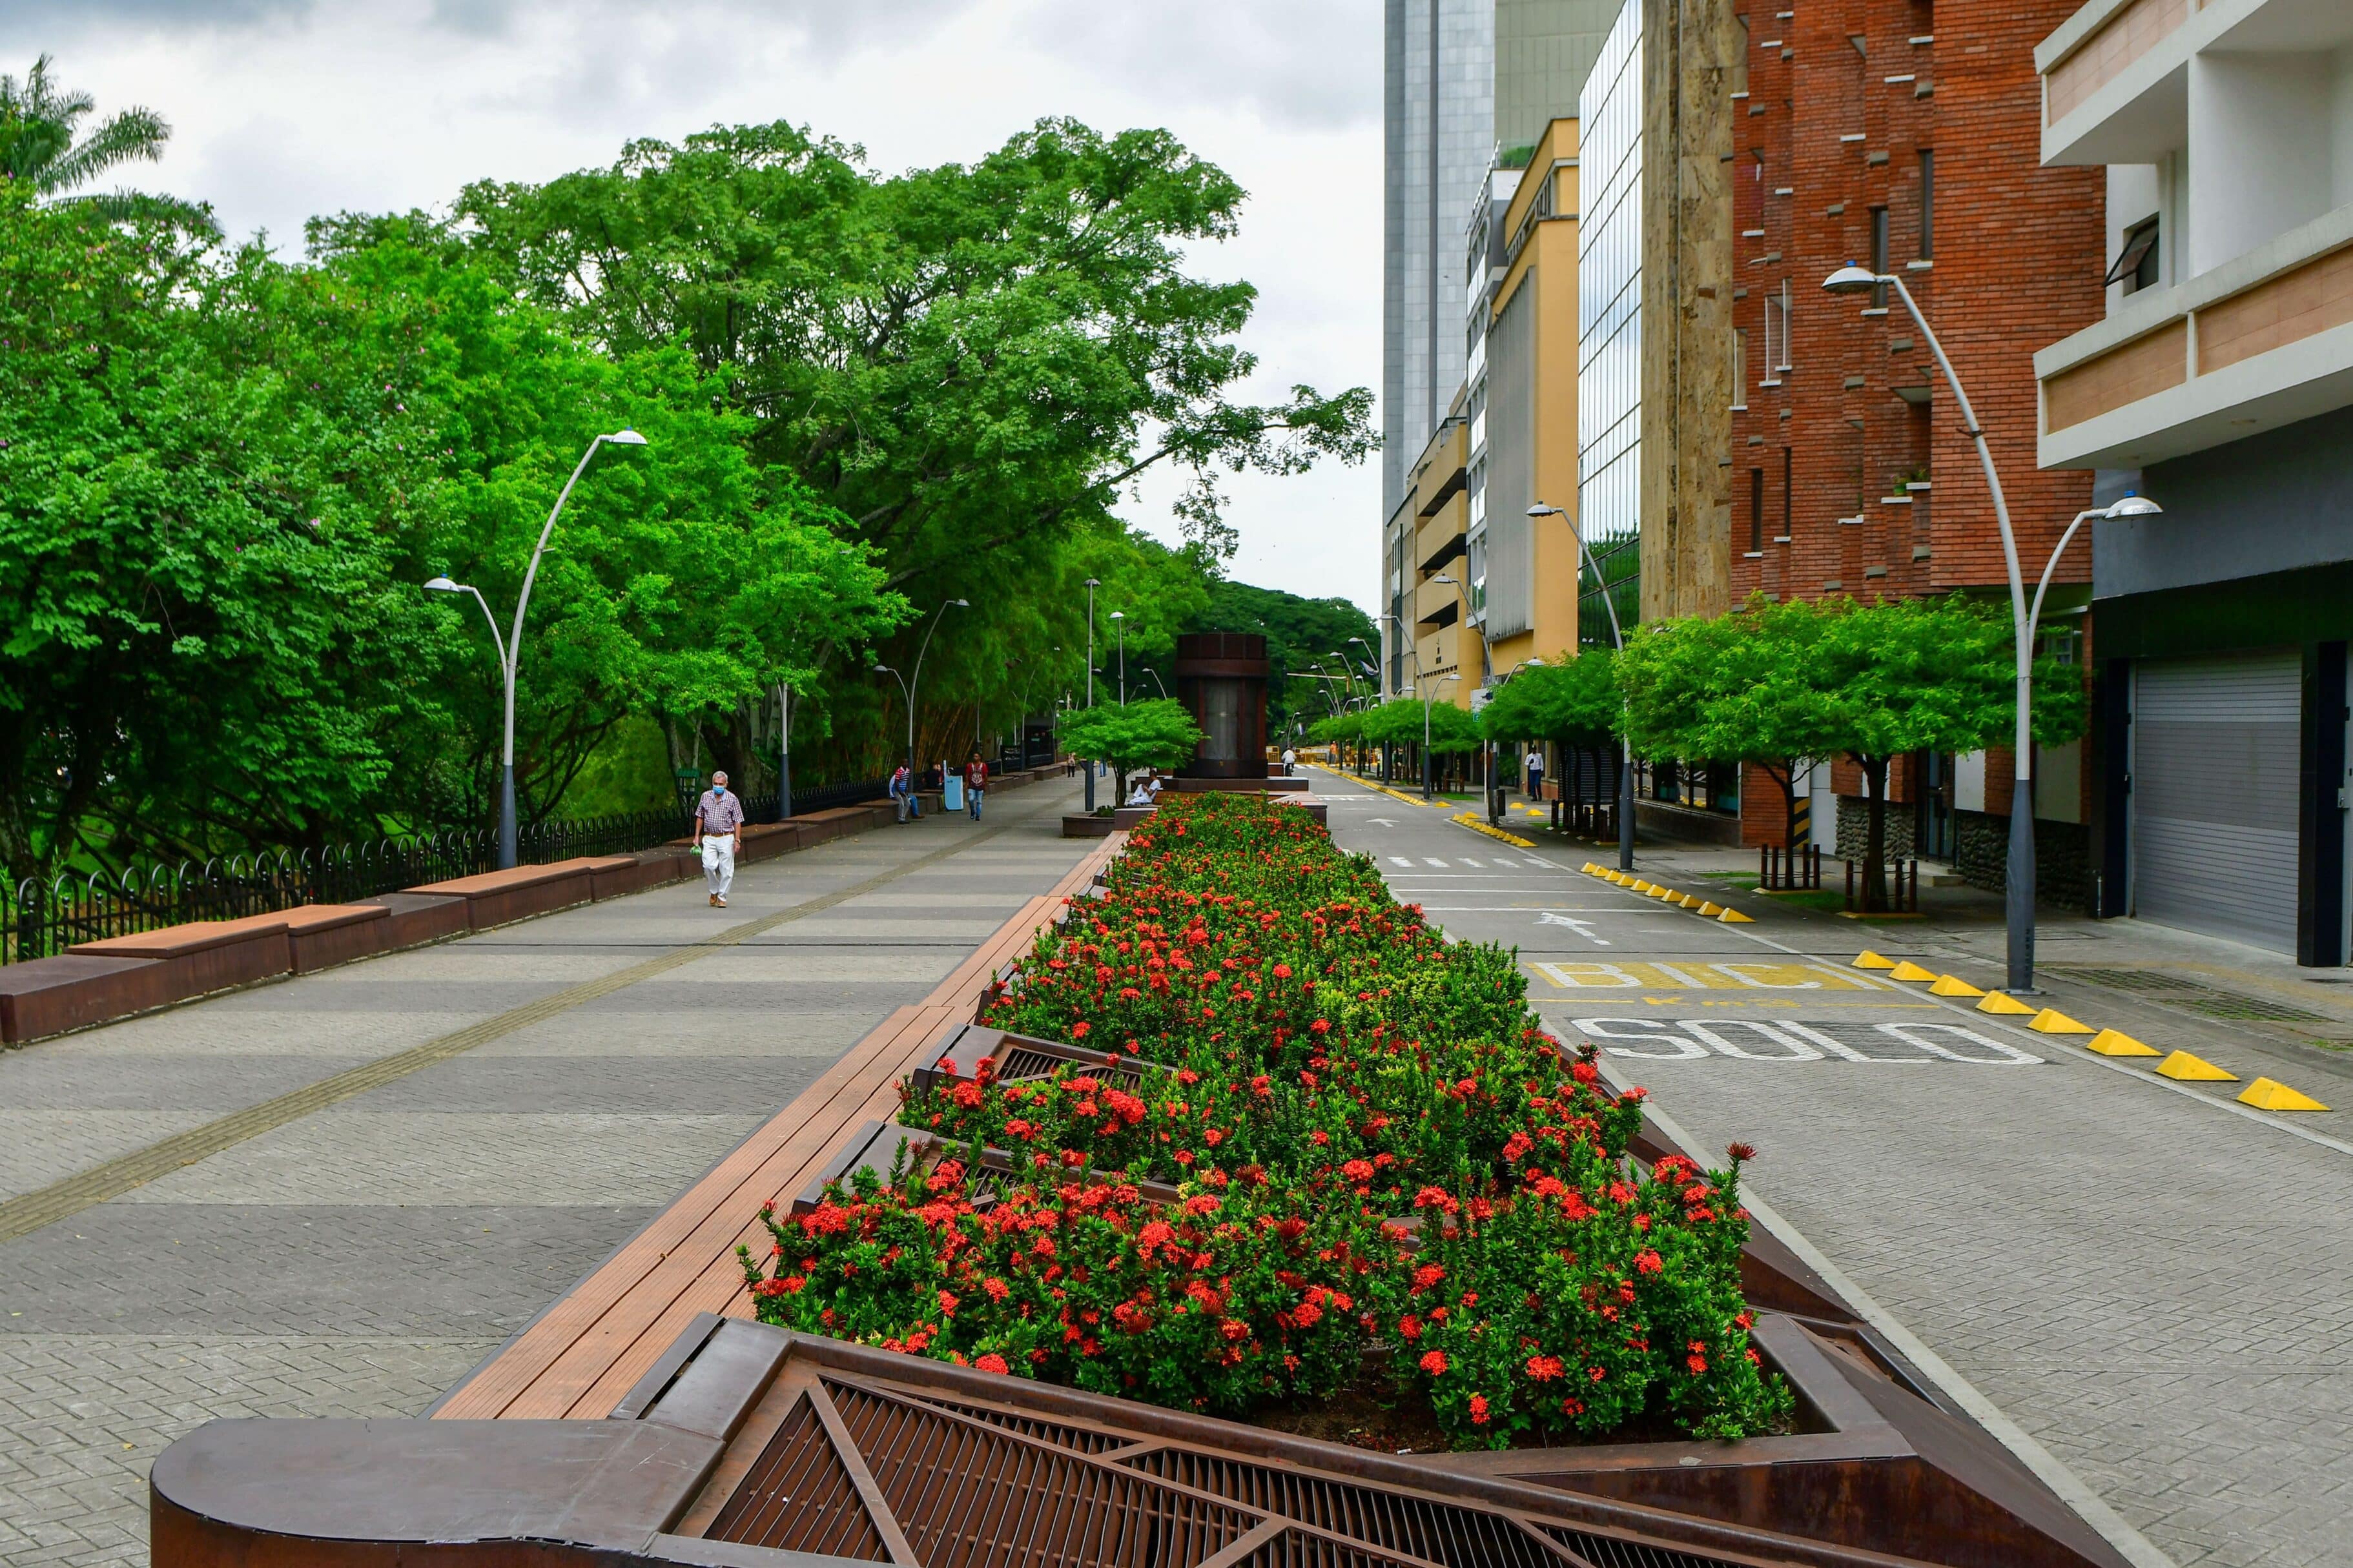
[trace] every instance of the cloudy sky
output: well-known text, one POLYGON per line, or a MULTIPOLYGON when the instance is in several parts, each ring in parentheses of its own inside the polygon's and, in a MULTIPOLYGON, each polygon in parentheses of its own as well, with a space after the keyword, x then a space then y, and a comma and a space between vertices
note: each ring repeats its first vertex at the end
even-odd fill
MULTIPOLYGON (((470 179, 541 180, 573 168, 608 163, 629 137, 672 139, 711 124, 788 119, 862 145, 885 171, 976 157, 1041 115, 1070 114, 1101 127, 1166 126, 1250 192, 1240 238, 1196 256, 1198 270, 1254 281, 1261 301, 1247 337, 1270 397, 1293 383, 1377 387, 1379 359, 1380 8, 1370 0, 0 0, 0 68, 18 75, 43 50, 56 55, 55 79, 96 95, 101 112, 137 102, 164 114, 176 134, 164 163, 137 171, 133 184, 212 202, 233 235, 266 230, 289 256, 299 252, 303 218, 320 212, 437 206, 470 179)), ((1377 462, 1293 479, 1234 480, 1230 515, 1243 535, 1234 576, 1308 595, 1375 600, 1377 462)), ((1169 488, 1151 488, 1132 511, 1136 522, 1167 534, 1169 488)))

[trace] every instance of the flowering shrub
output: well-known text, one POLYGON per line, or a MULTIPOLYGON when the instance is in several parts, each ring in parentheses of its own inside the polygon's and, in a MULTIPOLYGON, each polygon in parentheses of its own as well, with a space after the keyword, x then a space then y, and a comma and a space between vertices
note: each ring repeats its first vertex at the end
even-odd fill
POLYGON ((967 1159, 834 1187, 814 1214, 776 1220, 774 1272, 744 1256, 761 1317, 776 1322, 1104 1392, 1224 1412, 1327 1394, 1358 1378, 1370 1347, 1460 1446, 1602 1433, 1646 1421, 1729 1438, 1787 1420, 1790 1395, 1757 1363, 1737 1277, 1747 1217, 1736 1200, 1740 1145, 1721 1173, 1670 1158, 1643 1173, 1627 1157, 1642 1116, 1641 1093, 1603 1094, 1591 1052, 1567 1057, 1529 1012, 1513 953, 1449 940, 1388 895, 1369 858, 1341 854, 1305 814, 1241 795, 1170 795, 1111 868, 1103 897, 1080 900, 989 998, 985 1021, 1008 1031, 1101 1049, 1103 1062, 1008 1083, 992 1060, 954 1065, 924 1092, 904 1088, 901 1121, 955 1145, 1005 1150, 1019 1173, 974 1184, 967 1159), (1145 1202, 1144 1179, 1177 1187, 1175 1205, 1145 1202))
POLYGON ((1219 1179, 1172 1206, 1149 1205, 1131 1183, 1071 1180, 1018 1184, 992 1205, 976 1205, 964 1160, 945 1160, 929 1173, 860 1172, 808 1212, 787 1219, 765 1215, 777 1249, 772 1276, 742 1253, 761 1319, 791 1327, 1173 1405, 1234 1413, 1268 1400, 1322 1396, 1354 1379, 1362 1363, 1372 1291, 1394 1268, 1395 1243, 1343 1193, 1330 1202, 1304 1203, 1254 1169, 1219 1179))

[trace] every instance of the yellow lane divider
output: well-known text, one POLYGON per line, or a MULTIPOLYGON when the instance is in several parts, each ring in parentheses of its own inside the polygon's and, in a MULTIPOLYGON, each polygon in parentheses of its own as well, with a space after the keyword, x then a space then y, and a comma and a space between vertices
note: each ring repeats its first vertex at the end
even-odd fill
POLYGON ((1474 812, 1466 811, 1451 817, 1453 822, 1486 836, 1525 849, 1536 847, 1535 842, 1488 824, 1474 812))
POLYGON ((1727 906, 1723 906, 1699 896, 1639 879, 1625 872, 1588 861, 1579 868, 1582 872, 1669 904, 1725 923, 1754 923, 1753 918, 1727 906))
MULTIPOLYGON (((2176 1082, 2239 1082, 2238 1075, 2183 1049, 2164 1053, 2113 1027, 2093 1028, 2053 1008, 2036 1008, 2002 992, 1985 992, 1953 974, 1939 975, 1911 960, 1896 961, 1867 950, 1852 961, 1853 967, 1883 972, 1892 979, 1915 983, 1928 980, 1930 994, 1955 998, 1978 997, 1977 1010, 1997 1016, 2028 1018, 2025 1028, 2049 1036, 2084 1036, 2086 1050, 2113 1058, 2162 1058, 2153 1070, 2176 1082)), ((2329 1107, 2308 1095, 2267 1077, 2258 1077, 2236 1097, 2240 1103, 2272 1112, 2326 1112, 2329 1107)))

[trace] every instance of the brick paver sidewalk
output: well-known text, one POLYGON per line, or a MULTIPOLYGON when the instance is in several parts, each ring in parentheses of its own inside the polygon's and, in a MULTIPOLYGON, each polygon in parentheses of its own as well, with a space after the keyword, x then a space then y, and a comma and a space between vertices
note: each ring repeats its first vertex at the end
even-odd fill
POLYGON ((170 1440, 213 1416, 417 1415, 892 1010, 922 997, 1008 916, 1093 847, 1055 837, 1071 790, 1058 783, 1006 796, 978 826, 959 815, 883 829, 744 869, 723 912, 687 883, 0 1054, 0 1200, 47 1186, 171 1135, 823 896, 864 890, 638 982, 608 991, 0 1246, 0 1563, 144 1563, 144 1470, 170 1440))

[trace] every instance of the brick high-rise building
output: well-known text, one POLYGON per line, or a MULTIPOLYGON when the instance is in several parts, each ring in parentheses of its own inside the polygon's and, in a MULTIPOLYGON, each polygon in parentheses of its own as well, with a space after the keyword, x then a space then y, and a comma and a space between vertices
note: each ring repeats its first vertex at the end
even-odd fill
MULTIPOLYGON (((1825 294, 1822 279, 1848 261, 1902 275, 1947 351, 1988 435, 2031 584, 2068 521, 2092 500, 2089 469, 2038 469, 2035 349, 2101 317, 2105 232, 2103 179, 2098 171, 2042 167, 2036 45, 2075 8, 2074 0, 1790 0, 1778 12, 1756 0, 1746 15, 1746 82, 1736 81, 1733 132, 1735 384, 1732 447, 1732 597, 1917 596, 1963 590, 2007 598, 2007 579, 1989 494, 1975 450, 1926 342, 1897 298, 1825 294)), ((1898 847, 1956 862, 1975 879, 1999 877, 2010 809, 2008 753, 1908 759, 1894 775, 1898 847)), ((2043 756, 2036 804, 2048 895, 2077 901, 2086 861, 2079 745, 2043 756)), ((2056 573, 2045 613, 2047 647, 2079 661, 2091 574, 2089 538, 2080 538, 2056 573)), ((1808 786, 1850 798, 1841 810, 1812 812, 1814 841, 1830 846, 1859 829, 1861 783, 1851 768, 1820 768, 1808 786)), ((1778 788, 1752 771, 1743 787, 1745 841, 1778 842, 1784 818, 1778 788)))

